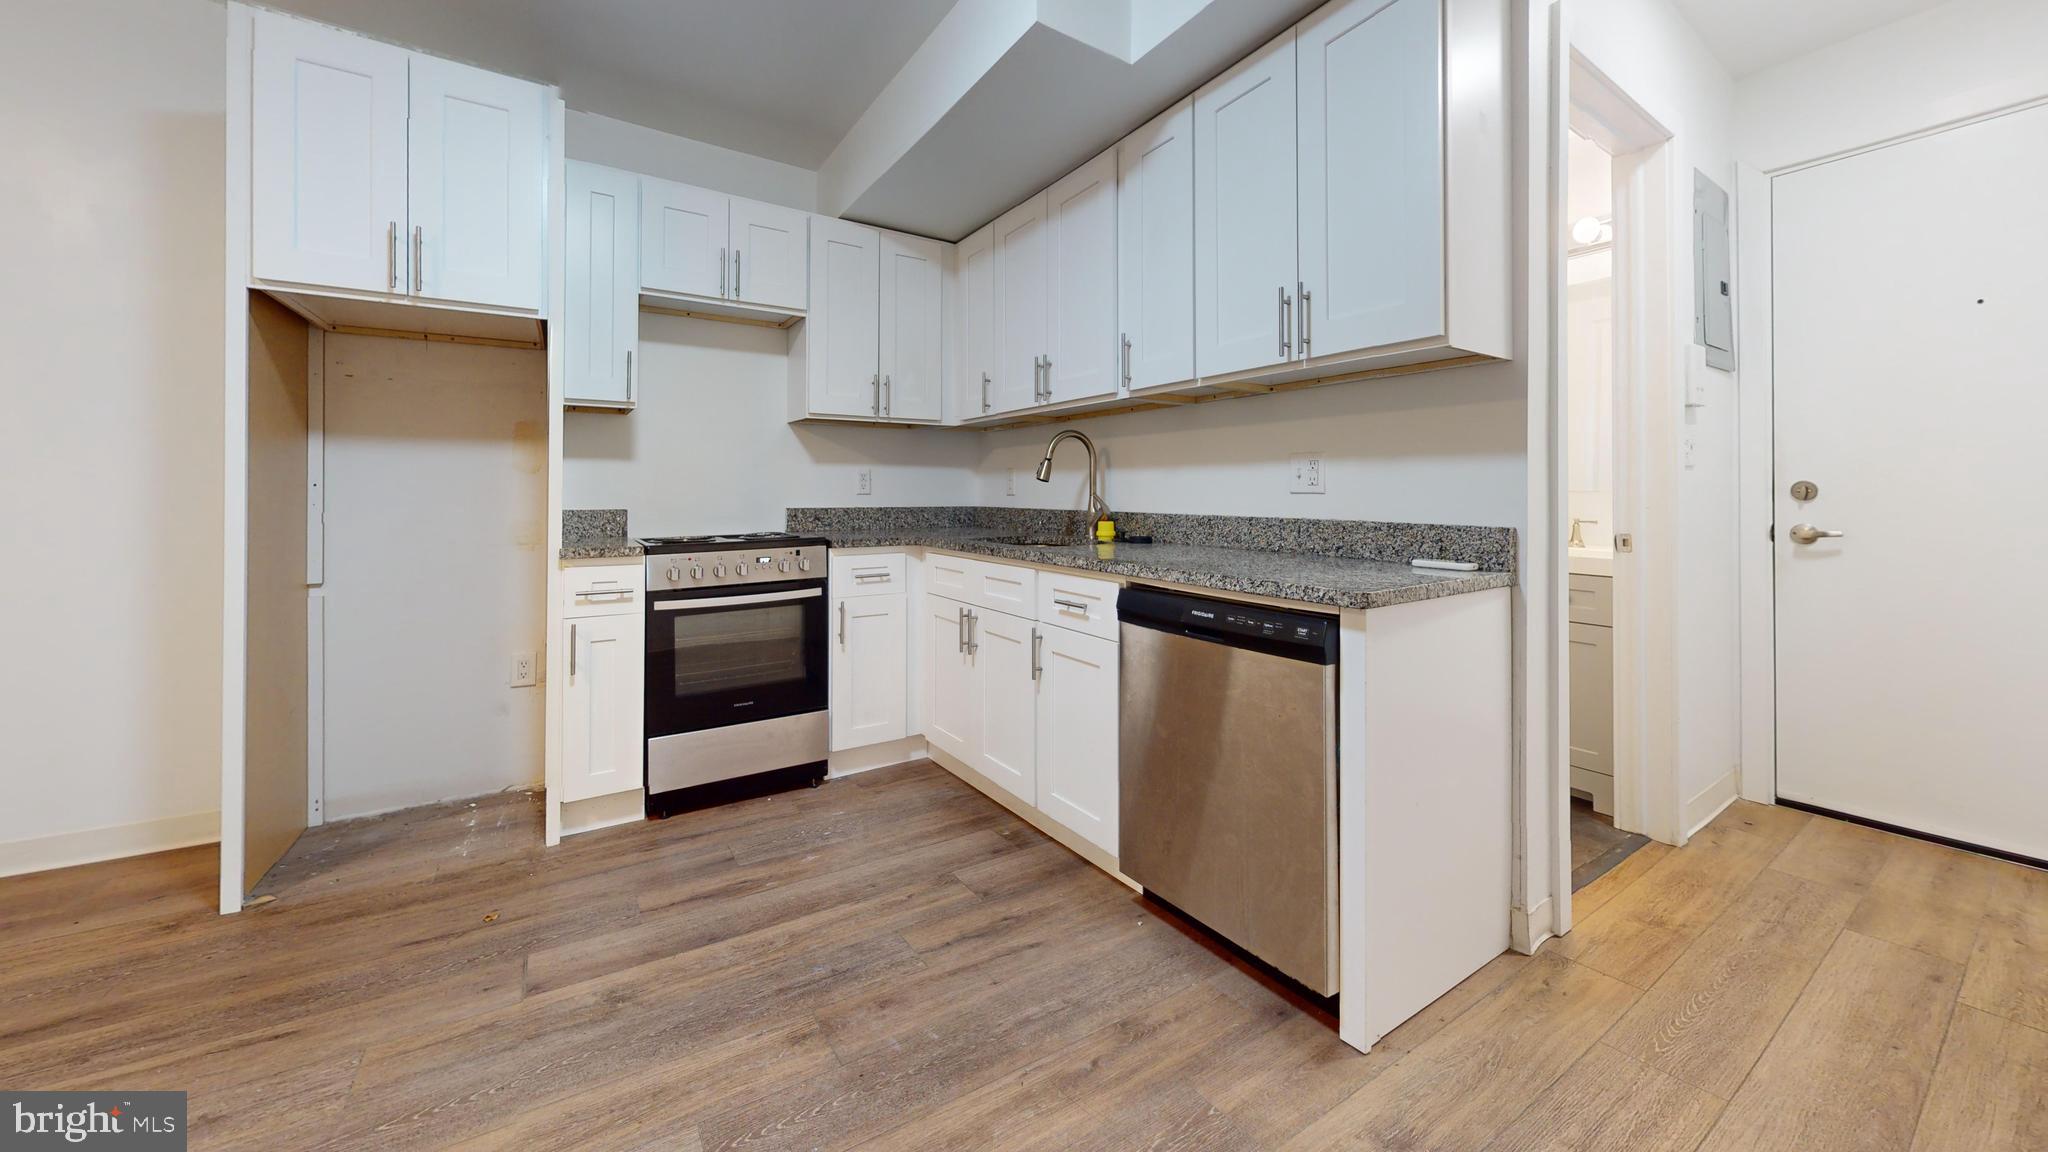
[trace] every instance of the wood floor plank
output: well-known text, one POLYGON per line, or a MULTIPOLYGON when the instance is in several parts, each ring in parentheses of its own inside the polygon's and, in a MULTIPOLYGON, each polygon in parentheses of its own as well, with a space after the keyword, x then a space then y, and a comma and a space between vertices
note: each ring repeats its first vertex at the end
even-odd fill
POLYGON ((1684 850, 1667 855, 1636 882, 1551 945, 1566 958, 1647 989, 1738 896, 1780 849, 1774 841, 1731 828, 1711 825, 1695 835, 1684 850))
POLYGON ((2015 866, 1929 842, 1900 837, 1872 881, 1847 927, 1864 935, 1923 951, 1960 964, 1969 961, 1979 928, 2001 870, 2015 866))
POLYGON ((1575 923, 1581 923, 1638 880, 1674 849, 1669 845, 1653 841, 1638 849, 1611 869, 1572 893, 1572 906, 1575 923))
POLYGON ((1530 1102, 1578 1060, 1637 998, 1637 988, 1554 955, 1539 955, 1516 976, 1282 1146, 1292 1152, 1346 1148, 1462 1152, 1481 1147, 1521 1115, 1530 1102))
POLYGON ((1540 1095, 1532 1107, 1485 1147, 1487 1152, 1691 1152, 1725 1106, 1723 1100, 1632 1059, 1604 1044, 1595 1044, 1568 1072, 1540 1095))
POLYGON ((1608 1034, 1605 1042, 1623 1054, 1724 1100, 1733 1096, 1774 1035, 1857 906, 1856 896, 1766 869, 1722 918, 1703 934, 1608 1034))
POLYGON ((1276 1026, 1229 1049, 1208 1053, 1191 1075, 1190 1082, 1211 1103, 1229 1115, 1237 1127, 1260 1148, 1276 1148, 1401 1059, 1405 1051, 1377 1046, 1371 1054, 1362 1054, 1339 1041, 1330 1026, 1308 1015, 1291 1013, 1276 1026))
POLYGON ((1490 995, 1520 972, 1532 958, 1515 952, 1504 952, 1383 1037, 1374 1046, 1375 1050, 1410 1051, 1427 1040, 1490 995))
POLYGON ((1814 817, 1798 809, 1737 799, 1711 821, 1712 826, 1743 831, 1781 845, 1789 844, 1814 817))
POLYGON ((1706 1152, 1740 1149, 1750 1152, 1882 1152, 1909 1148, 1962 975, 1957 964, 1845 930, 1702 1146, 1706 1152))
POLYGON ((2048 872, 2012 865, 2001 867, 1967 969, 1961 996, 1965 1004, 2038 1029, 2048 1030, 2048 872))
POLYGON ((218 849, 213 844, 13 877, 0 881, 0 925, 4 925, 10 950, 30 943, 137 921, 163 918, 182 919, 212 913, 218 906, 218 849))
POLYGON ((1771 864, 1775 869, 1859 894, 1869 889, 1895 847, 1906 842, 1905 838, 1867 827, 1825 817, 1812 817, 1771 864))
POLYGON ((2018 1152, 2048 1148, 2048 1033, 1961 1004, 1952 1019, 1912 1146, 1913 1152, 2018 1152))

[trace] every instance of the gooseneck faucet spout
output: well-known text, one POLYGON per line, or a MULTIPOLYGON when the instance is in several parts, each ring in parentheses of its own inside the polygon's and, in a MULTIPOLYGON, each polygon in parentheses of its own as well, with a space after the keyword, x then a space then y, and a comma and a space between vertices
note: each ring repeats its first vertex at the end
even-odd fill
POLYGON ((1086 450, 1088 463, 1088 497, 1092 520, 1091 525, 1111 518, 1109 509, 1099 494, 1096 446, 1088 436, 1076 430, 1063 429, 1052 437, 1036 470, 1035 477, 1039 482, 1049 482, 1054 452, 1063 440, 1072 439, 1079 441, 1086 450))

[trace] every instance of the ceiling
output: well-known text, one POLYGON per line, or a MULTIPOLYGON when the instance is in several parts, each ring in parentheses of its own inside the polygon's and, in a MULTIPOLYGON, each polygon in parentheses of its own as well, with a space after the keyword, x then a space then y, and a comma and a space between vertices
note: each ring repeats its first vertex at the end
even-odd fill
POLYGON ((1947 0, 1675 0, 1684 15, 1722 64, 1738 78, 1940 5, 1947 0))
POLYGON ((950 0, 536 0, 263 0, 271 6, 490 69, 558 85, 568 106, 815 170, 955 3, 950 0))

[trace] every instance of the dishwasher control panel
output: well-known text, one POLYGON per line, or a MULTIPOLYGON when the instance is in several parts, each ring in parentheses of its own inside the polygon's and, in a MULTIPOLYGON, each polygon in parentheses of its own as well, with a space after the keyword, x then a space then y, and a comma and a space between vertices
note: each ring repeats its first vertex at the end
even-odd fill
POLYGON ((1118 598, 1118 619, 1124 624, 1252 647, 1316 663, 1334 663, 1336 655, 1336 621, 1331 617, 1128 586, 1118 598))

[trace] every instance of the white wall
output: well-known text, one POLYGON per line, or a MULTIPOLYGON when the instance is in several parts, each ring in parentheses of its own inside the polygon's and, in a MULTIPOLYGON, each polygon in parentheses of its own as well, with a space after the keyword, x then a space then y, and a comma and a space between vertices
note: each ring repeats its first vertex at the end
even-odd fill
POLYGON ((1763 172, 1969 118, 2048 95, 2048 5, 2038 0, 1957 0, 1745 77, 1736 89, 1741 159, 1763 172))
MULTIPOLYGON (((1692 339, 1694 299, 1690 218, 1695 168, 1733 194, 1737 184, 1733 141, 1734 87, 1727 72, 1668 0, 1573 0, 1568 11, 1570 44, 1671 133, 1670 218, 1674 224, 1670 253, 1671 331, 1681 362, 1672 366, 1671 388, 1684 389, 1689 372, 1699 380, 1704 407, 1688 409, 1675 441, 1644 445, 1646 454, 1678 459, 1676 525, 1622 525, 1643 535, 1675 531, 1677 576, 1675 629, 1678 712, 1677 752, 1680 801, 1703 794, 1739 765, 1740 755, 1737 504, 1736 377, 1704 368, 1692 339)), ((1739 211, 1731 211, 1731 232, 1740 227, 1739 211)))
POLYGON ((1520 526, 1525 514, 1523 377, 1512 365, 1488 365, 1107 417, 1066 425, 990 433, 978 468, 980 504, 1085 508, 1085 455, 1076 444, 1059 448, 1051 482, 1040 485, 1032 474, 1052 433, 1066 426, 1085 432, 1098 444, 1106 471, 1105 497, 1113 510, 1385 520, 1520 526), (1325 456, 1325 494, 1291 494, 1290 453, 1319 452, 1325 456), (1006 495, 1007 470, 1014 470, 1016 495, 1006 495))
POLYGON ((779 329, 642 313, 641 320, 639 407, 629 414, 569 412, 564 415, 564 508, 628 508, 630 531, 642 535, 780 529, 786 506, 960 504, 974 500, 973 466, 983 452, 979 434, 957 429, 911 429, 788 423, 788 333, 779 329), (856 495, 858 472, 864 467, 873 473, 873 493, 856 495))
POLYGON ((815 211, 818 197, 818 175, 813 171, 593 113, 567 111, 565 145, 567 157, 714 189, 732 194, 807 211, 815 211))
POLYGON ((325 342, 325 812, 336 819, 525 785, 542 780, 543 694, 539 687, 508 688, 511 656, 545 647, 546 379, 544 352, 329 334, 325 342))
POLYGON ((9 152, 0 169, 0 217, 8 221, 9 250, 0 264, 0 405, 0 556, 0 601, 8 605, 7 658, 0 667, 0 872, 212 839, 217 829, 220 704, 224 11, 206 0, 80 0, 62 4, 9 4, 0 45, 0 132, 9 152))

